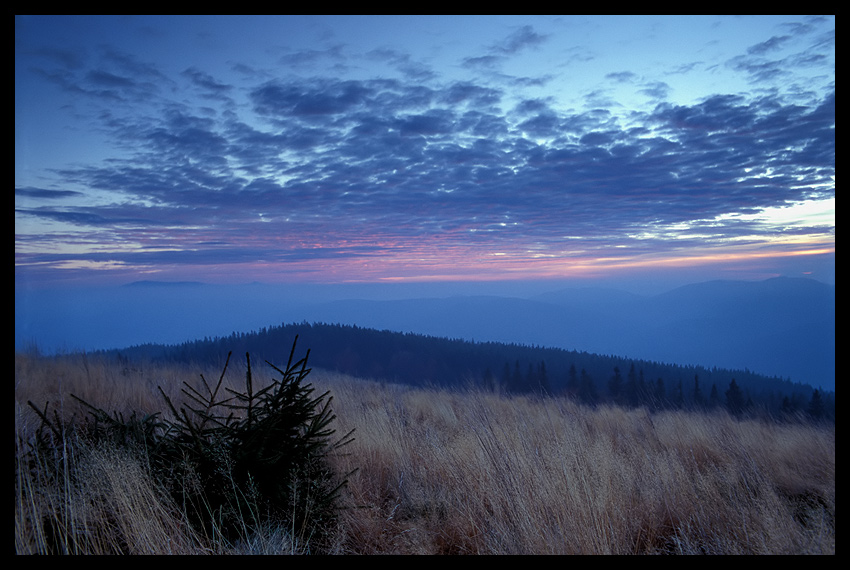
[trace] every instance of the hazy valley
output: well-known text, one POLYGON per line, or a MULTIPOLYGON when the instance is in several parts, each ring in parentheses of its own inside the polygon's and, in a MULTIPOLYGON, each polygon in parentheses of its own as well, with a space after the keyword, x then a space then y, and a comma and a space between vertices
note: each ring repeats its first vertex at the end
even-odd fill
POLYGON ((322 322, 355 323, 362 326, 484 341, 515 342, 674 363, 746 369, 834 390, 835 328, 834 288, 809 280, 780 278, 757 283, 720 281, 679 288, 664 294, 650 297, 603 289, 570 289, 539 295, 529 299, 493 297, 465 297, 387 301, 340 301, 310 308, 311 320, 322 322))
POLYGON ((637 295, 614 289, 592 288, 554 290, 525 297, 475 294, 428 296, 424 288, 420 298, 392 299, 392 289, 332 291, 341 300, 324 300, 321 292, 256 284, 243 286, 143 283, 100 291, 94 296, 88 291, 36 292, 16 297, 16 348, 36 337, 43 350, 119 348, 149 342, 174 344, 205 337, 226 336, 233 332, 246 332, 282 323, 325 322, 469 340, 526 344, 688 365, 741 369, 806 383, 828 390, 835 390, 835 287, 807 279, 778 278, 760 282, 715 281, 681 287, 655 296, 637 295))

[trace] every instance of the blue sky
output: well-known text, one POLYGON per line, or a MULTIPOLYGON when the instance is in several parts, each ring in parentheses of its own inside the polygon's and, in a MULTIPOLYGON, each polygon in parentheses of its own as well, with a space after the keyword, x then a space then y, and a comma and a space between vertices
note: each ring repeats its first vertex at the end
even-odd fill
POLYGON ((834 284, 835 216, 835 16, 665 17, 454 17, 61 17, 17 16, 15 20, 15 185, 16 287, 58 287, 154 280, 223 283, 392 283, 628 279, 666 276, 675 281, 806 276, 834 284))

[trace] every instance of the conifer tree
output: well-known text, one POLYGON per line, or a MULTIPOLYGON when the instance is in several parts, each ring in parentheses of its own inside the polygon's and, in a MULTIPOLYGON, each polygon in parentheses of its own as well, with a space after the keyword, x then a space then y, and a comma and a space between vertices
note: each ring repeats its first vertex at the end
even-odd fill
POLYGON ((595 404, 597 400, 597 395, 595 387, 591 378, 583 367, 580 374, 579 389, 579 398, 584 402, 590 404, 595 404))
POLYGON ((543 394, 552 394, 551 388, 549 384, 548 377, 546 370, 545 361, 541 361, 538 367, 537 374, 537 389, 543 394))
POLYGON ((638 404, 643 405, 647 402, 648 398, 648 388, 646 384, 643 369, 640 369, 639 373, 638 386, 638 404))
POLYGON ((608 384, 609 390, 609 396, 614 403, 620 403, 622 395, 622 379, 619 367, 615 366, 613 375, 610 379, 608 384))
POLYGON ((702 408, 704 404, 704 400, 699 384, 699 379, 697 374, 695 374, 694 379, 694 388, 693 401, 694 407, 698 408, 702 408))
POLYGON ((719 393, 715 382, 714 384, 713 382, 709 397, 709 406, 712 408, 716 408, 720 406, 720 402, 719 393))
POLYGON ((519 360, 516 359, 513 373, 511 377, 509 387, 509 391, 516 393, 523 391, 523 384, 522 373, 521 375, 519 360))
POLYGON ((574 396, 578 395, 579 391, 579 382, 577 373, 574 362, 569 369, 568 376, 566 384, 566 392, 568 396, 574 396))
POLYGON ((625 400, 628 406, 637 406, 639 399, 638 394, 638 383, 634 363, 631 363, 630 369, 627 378, 625 393, 625 400))
POLYGON ((537 374, 532 363, 529 363, 525 380, 525 384, 521 390, 523 392, 529 392, 535 390, 537 387, 539 382, 537 374))
POLYGON ((812 395, 808 408, 808 413, 811 419, 815 420, 819 420, 823 418, 825 409, 822 397, 819 390, 815 389, 812 395))
POLYGON ((510 391, 511 385, 511 371, 509 363, 505 362, 502 375, 501 382, 501 389, 506 391, 510 391))
POLYGON ((787 395, 783 397, 780 412, 783 418, 787 419, 792 417, 794 413, 794 407, 791 401, 787 395))
MULTIPOLYGON (((68 430, 80 430, 79 434, 94 445, 107 442, 131 453, 143 451, 144 461, 162 487, 182 509, 188 523, 201 533, 215 534, 232 543, 269 524, 290 529, 294 536, 311 536, 310 543, 319 545, 331 536, 326 533, 337 516, 337 499, 347 480, 335 474, 329 459, 331 454, 351 441, 353 431, 334 442, 335 430, 330 426, 336 417, 330 407, 332 398, 329 391, 316 396, 316 389, 306 379, 311 370, 306 364, 309 354, 294 362, 297 335, 284 370, 266 361, 282 378, 260 388, 254 383, 250 355, 246 352, 247 367, 244 392, 223 386, 231 354, 227 358, 217 384, 208 382, 202 373, 200 383, 195 385, 185 382, 181 391, 186 401, 176 403, 159 387, 172 419, 161 419, 159 412, 139 418, 135 411, 127 421, 119 412, 111 414, 71 395, 91 413, 91 420, 79 426, 67 425, 68 430)), ((49 421, 44 425, 54 432, 60 433, 49 421)))
POLYGON ((683 408, 684 404, 683 384, 680 378, 673 392, 673 404, 675 408, 683 408))
POLYGON ((733 377, 725 394, 726 398, 727 409, 734 415, 739 415, 743 413, 745 402, 743 393, 733 377))
POLYGON ((489 366, 484 371, 482 383, 485 390, 492 391, 496 391, 496 379, 489 366))
POLYGON ((658 409, 664 407, 666 400, 666 392, 665 388, 664 381, 660 376, 656 382, 655 389, 653 395, 653 406, 658 409))

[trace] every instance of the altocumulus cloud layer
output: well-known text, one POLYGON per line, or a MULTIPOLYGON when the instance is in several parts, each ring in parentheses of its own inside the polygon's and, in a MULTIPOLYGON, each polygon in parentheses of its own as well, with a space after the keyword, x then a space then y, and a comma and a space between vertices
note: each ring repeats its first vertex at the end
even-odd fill
POLYGON ((522 271, 544 276, 563 275, 612 260, 686 258, 690 255, 763 254, 834 249, 834 223, 775 224, 761 213, 793 203, 834 198, 835 145, 834 31, 815 19, 755 42, 717 66, 746 82, 748 89, 705 93, 687 103, 671 99, 671 79, 709 66, 696 60, 654 77, 626 69, 611 69, 598 89, 581 93, 582 105, 568 106, 546 92, 576 61, 591 62, 593 53, 575 48, 562 53, 563 66, 526 76, 507 71, 512 61, 552 43, 552 36, 525 25, 458 57, 452 74, 398 48, 375 46, 367 52, 337 45, 279 52, 272 67, 228 59, 228 73, 200 62, 177 69, 109 45, 91 49, 17 47, 16 73, 60 96, 107 144, 88 160, 53 166, 36 182, 16 183, 16 271, 33 276, 58 270, 158 271, 200 275, 229 273, 323 279, 363 279, 503 276, 522 271), (618 103, 622 88, 643 99, 640 107, 618 103), (811 69, 833 69, 811 82, 811 69))

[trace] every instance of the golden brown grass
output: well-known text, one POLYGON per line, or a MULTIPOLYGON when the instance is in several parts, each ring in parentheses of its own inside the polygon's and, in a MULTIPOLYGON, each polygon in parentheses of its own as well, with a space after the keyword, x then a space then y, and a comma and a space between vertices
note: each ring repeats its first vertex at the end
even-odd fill
MULTIPOLYGON (((355 441, 333 460, 340 472, 359 470, 350 478, 334 553, 551 554, 745 553, 760 554, 835 553, 835 427, 739 421, 726 415, 677 412, 650 413, 614 407, 584 408, 564 399, 508 398, 491 393, 420 390, 350 378, 315 370, 308 378, 321 389, 331 389, 338 433, 355 428, 355 441)), ((223 552, 212 537, 195 537, 181 522, 179 509, 155 495, 155 487, 142 484, 60 490, 50 503, 27 477, 17 477, 16 544, 20 553, 38 545, 37 514, 55 513, 54 518, 77 521, 84 502, 104 528, 127 528, 115 536, 140 536, 139 544, 121 547, 123 552, 223 552)), ((167 383, 173 395, 183 380, 194 381, 201 372, 216 379, 221 371, 147 364, 129 372, 117 366, 90 359, 86 369, 79 356, 56 360, 16 356, 17 428, 25 434, 35 422, 25 406, 27 400, 63 402, 68 408, 70 391, 106 409, 157 411, 163 409, 154 390, 157 384, 167 383)), ((146 474, 132 459, 109 451, 90 450, 80 468, 102 470, 87 480, 110 481, 107 470, 122 474, 120 480, 144 481, 146 474)), ((283 529, 270 529, 267 535, 246 541, 238 552, 309 552, 309 545, 295 543, 283 529)), ((240 371, 227 372, 238 383, 240 371)))
POLYGON ((67 456, 67 461, 61 461, 62 470, 57 478, 48 478, 49 467, 42 463, 42 469, 33 473, 20 470, 16 472, 17 492, 15 537, 18 554, 52 553, 57 554, 190 554, 204 551, 204 541, 187 526, 178 508, 159 492, 138 460, 122 450, 104 447, 92 447, 70 441, 61 451, 67 456))
POLYGON ((347 519, 351 550, 368 552, 555 554, 708 553, 834 553, 834 430, 734 420, 728 416, 675 412, 656 414, 613 407, 590 410, 561 399, 505 398, 483 393, 458 394, 385 388, 372 384, 338 382, 335 391, 340 425, 357 427, 357 439, 344 465, 361 467, 350 483, 353 500, 366 508, 349 511, 347 519))

